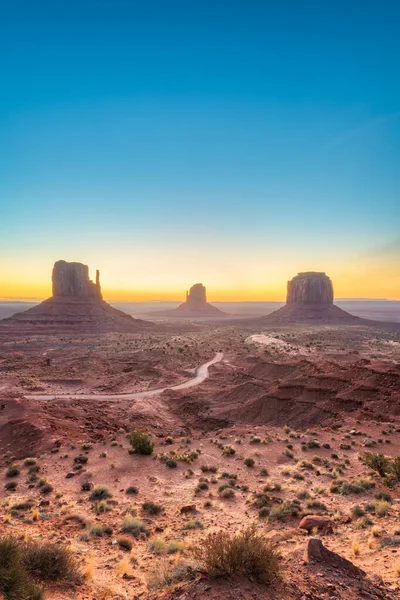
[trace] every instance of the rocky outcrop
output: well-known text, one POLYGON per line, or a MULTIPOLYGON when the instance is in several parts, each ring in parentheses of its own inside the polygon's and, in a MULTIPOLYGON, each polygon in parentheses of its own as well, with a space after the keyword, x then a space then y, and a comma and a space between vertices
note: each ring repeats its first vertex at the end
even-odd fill
POLYGON ((186 294, 186 301, 175 309, 150 313, 155 316, 159 316, 175 318, 208 318, 213 317, 218 318, 223 318, 229 315, 207 302, 206 293, 206 287, 201 283, 195 283, 186 294))
POLYGON ((304 554, 304 561, 307 563, 315 563, 323 565, 325 568, 330 567, 343 572, 347 575, 361 579, 365 577, 366 573, 365 572, 343 557, 336 553, 327 549, 319 538, 315 537, 309 539, 304 554))
POLYGON ((189 291, 186 292, 186 305, 196 307, 203 307, 207 304, 206 295, 206 290, 205 286, 201 283, 196 283, 191 287, 189 291))
POLYGON ((81 298, 102 300, 100 284, 100 277, 98 269, 96 272, 96 281, 95 283, 89 279, 89 273, 88 266, 81 263, 73 262, 68 262, 61 260, 54 264, 52 275, 52 287, 53 297, 62 298, 81 298))
POLYGON ((287 296, 286 305, 266 317, 262 318, 263 323, 281 325, 299 322, 304 322, 326 324, 354 324, 361 323, 361 319, 350 314, 333 304, 334 295, 332 281, 325 273, 319 272, 301 272, 287 283, 287 296))
POLYGON ((0 333, 56 333, 65 332, 94 333, 118 331, 123 332, 134 332, 154 327, 153 323, 144 320, 136 319, 125 313, 112 307, 102 299, 99 271, 96 271, 96 282, 90 281, 88 266, 80 263, 59 260, 54 265, 52 275, 52 282, 53 296, 40 304, 26 311, 18 313, 9 318, 2 321, 0 333))
POLYGON ((287 298, 286 303, 289 305, 333 305, 333 287, 332 282, 326 274, 321 272, 304 272, 299 274, 287 283, 287 298))

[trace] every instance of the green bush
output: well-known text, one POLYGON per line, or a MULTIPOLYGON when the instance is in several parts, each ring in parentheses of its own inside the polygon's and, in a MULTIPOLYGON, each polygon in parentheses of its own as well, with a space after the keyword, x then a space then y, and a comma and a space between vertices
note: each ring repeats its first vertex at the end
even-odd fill
POLYGON ((131 433, 129 441, 135 453, 145 455, 151 455, 154 449, 154 445, 151 441, 148 435, 137 430, 135 430, 131 433))

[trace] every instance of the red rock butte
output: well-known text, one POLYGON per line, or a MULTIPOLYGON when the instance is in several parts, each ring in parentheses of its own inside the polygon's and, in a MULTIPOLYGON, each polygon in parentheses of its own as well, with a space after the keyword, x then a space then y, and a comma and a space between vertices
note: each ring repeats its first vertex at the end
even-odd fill
POLYGON ((273 324, 280 324, 300 322, 341 324, 362 322, 359 318, 354 316, 334 305, 333 301, 334 297, 333 285, 331 279, 323 272, 301 272, 287 283, 287 294, 286 305, 278 310, 263 318, 267 322, 273 324))
POLYGON ((155 325, 150 322, 134 318, 127 314, 112 307, 102 299, 99 271, 96 271, 96 282, 90 280, 88 266, 81 263, 59 260, 54 265, 52 273, 52 297, 28 310, 18 313, 1 322, 3 331, 27 333, 48 333, 71 332, 86 333, 117 332, 134 332, 151 328, 155 325))
POLYGON ((154 315, 177 318, 223 318, 229 315, 207 302, 206 293, 206 287, 201 283, 195 283, 186 294, 186 301, 180 305, 175 309, 153 312, 154 315))

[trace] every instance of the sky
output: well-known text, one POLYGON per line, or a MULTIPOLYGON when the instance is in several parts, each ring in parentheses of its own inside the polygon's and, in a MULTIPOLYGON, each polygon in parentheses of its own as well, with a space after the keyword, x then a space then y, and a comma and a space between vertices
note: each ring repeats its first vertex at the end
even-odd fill
POLYGON ((301 270, 325 271, 333 280, 336 297, 400 298, 400 3, 396 0, 34 0, 0 0, 0 298, 44 298, 51 294, 51 266, 58 259, 88 263, 92 275, 100 268, 103 294, 107 300, 180 300, 191 285, 201 280, 207 287, 209 300, 283 300, 287 281, 301 270))

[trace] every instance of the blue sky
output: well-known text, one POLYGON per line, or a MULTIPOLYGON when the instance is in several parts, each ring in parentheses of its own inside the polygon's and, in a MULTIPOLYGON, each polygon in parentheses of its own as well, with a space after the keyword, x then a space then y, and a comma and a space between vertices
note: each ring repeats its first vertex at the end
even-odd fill
POLYGON ((56 259, 79 260, 99 269, 110 298, 175 298, 196 280, 204 280, 215 299, 282 299, 287 279, 302 269, 325 269, 333 278, 338 296, 400 297, 398 265, 400 257, 400 44, 398 30, 400 3, 388 1, 233 0, 229 2, 154 0, 17 1, 1 3, 0 156, 1 235, 0 296, 47 294, 51 265, 56 259))

